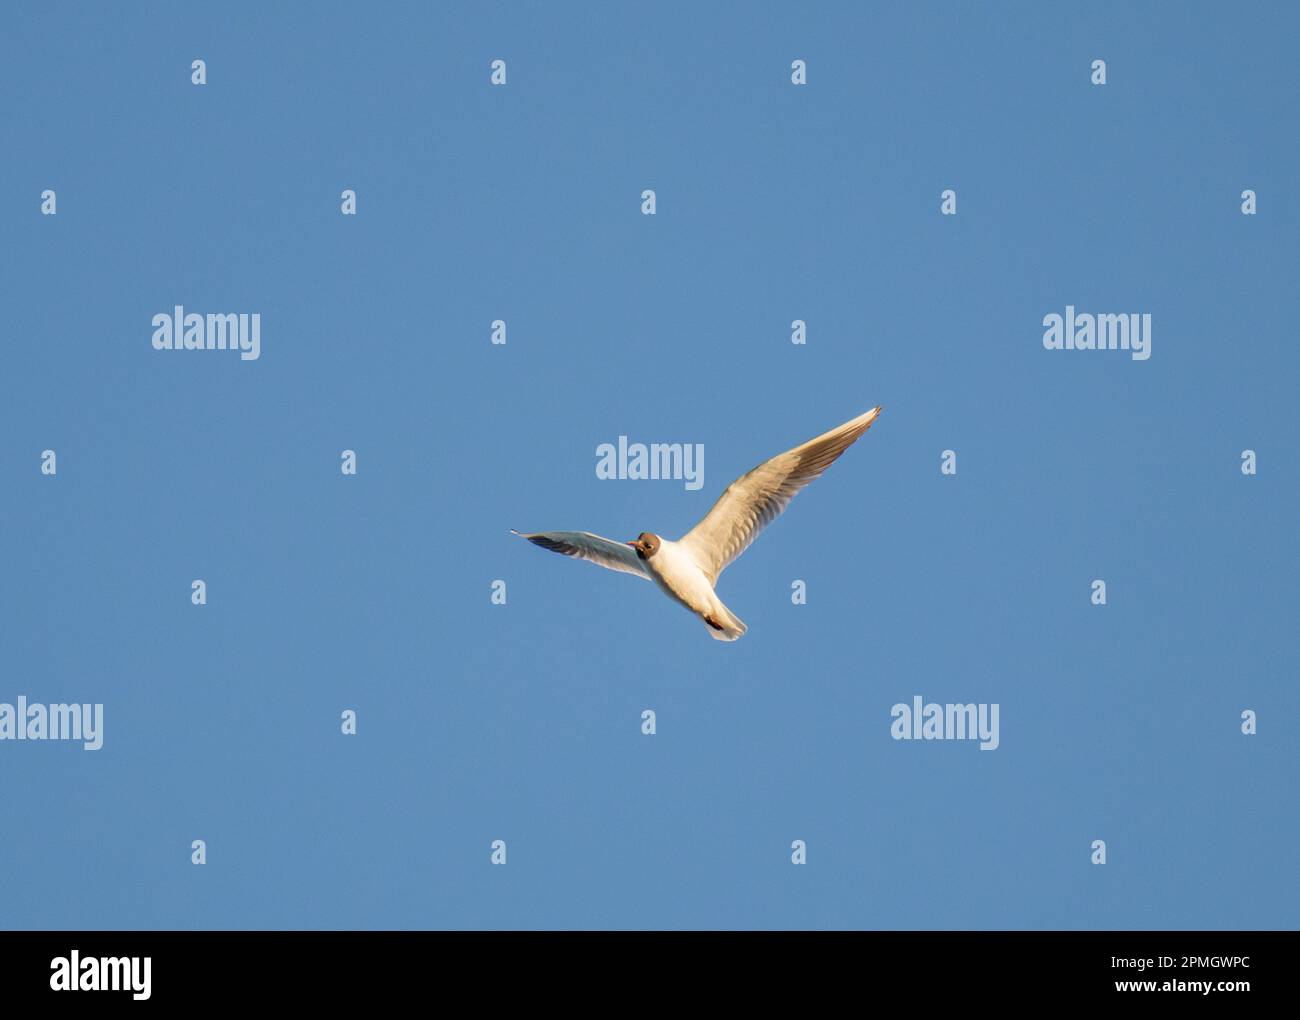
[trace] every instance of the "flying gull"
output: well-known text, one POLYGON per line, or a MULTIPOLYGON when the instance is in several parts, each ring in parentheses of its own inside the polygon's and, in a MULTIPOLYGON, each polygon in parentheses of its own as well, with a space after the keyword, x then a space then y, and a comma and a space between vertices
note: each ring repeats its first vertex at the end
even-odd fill
POLYGON ((665 593, 705 621, 711 638, 733 642, 747 631, 746 625, 721 602, 714 589, 719 576, 786 507, 797 493, 814 480, 870 427, 882 408, 877 407, 805 443, 771 458, 734 481, 697 525, 681 539, 672 541, 644 531, 632 542, 619 542, 586 532, 560 531, 516 534, 545 549, 586 560, 606 568, 653 580, 665 593))

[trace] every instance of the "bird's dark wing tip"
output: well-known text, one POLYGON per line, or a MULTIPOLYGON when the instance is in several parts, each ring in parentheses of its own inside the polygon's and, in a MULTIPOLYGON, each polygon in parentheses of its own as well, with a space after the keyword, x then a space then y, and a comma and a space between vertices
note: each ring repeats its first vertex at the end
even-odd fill
POLYGON ((579 555, 578 550, 572 546, 555 540, 541 534, 523 536, 532 543, 550 551, 556 552, 571 556, 579 555))

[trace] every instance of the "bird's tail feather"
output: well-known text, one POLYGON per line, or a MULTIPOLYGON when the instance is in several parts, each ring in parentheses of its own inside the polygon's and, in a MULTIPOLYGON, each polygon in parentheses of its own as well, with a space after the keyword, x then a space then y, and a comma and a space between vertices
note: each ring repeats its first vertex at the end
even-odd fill
POLYGON ((709 614, 704 617, 710 636, 717 640, 730 642, 736 640, 745 634, 747 630, 747 626, 721 602, 717 602, 709 614))

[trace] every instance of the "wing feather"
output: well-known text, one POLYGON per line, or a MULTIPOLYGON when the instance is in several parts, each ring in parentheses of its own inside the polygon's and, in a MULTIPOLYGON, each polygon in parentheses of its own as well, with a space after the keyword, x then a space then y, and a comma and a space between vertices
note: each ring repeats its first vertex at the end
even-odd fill
POLYGON ((734 481, 725 491, 702 520, 680 540, 714 585, 723 570, 743 552, 769 523, 782 513, 796 494, 818 477, 851 445, 866 432, 882 409, 876 408, 803 444, 770 459, 734 481))
POLYGON ((633 549, 627 545, 591 533, 561 531, 537 533, 521 533, 512 530, 512 532, 545 549, 568 556, 583 559, 603 567, 649 579, 640 560, 633 549))

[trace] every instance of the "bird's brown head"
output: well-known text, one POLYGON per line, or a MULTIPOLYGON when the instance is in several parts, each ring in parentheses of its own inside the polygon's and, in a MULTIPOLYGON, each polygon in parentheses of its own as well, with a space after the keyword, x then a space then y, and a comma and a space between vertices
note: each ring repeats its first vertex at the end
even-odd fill
POLYGON ((635 550, 639 559, 646 560, 654 556, 659 549, 661 541, 658 535, 642 532, 635 541, 625 543, 635 550))

